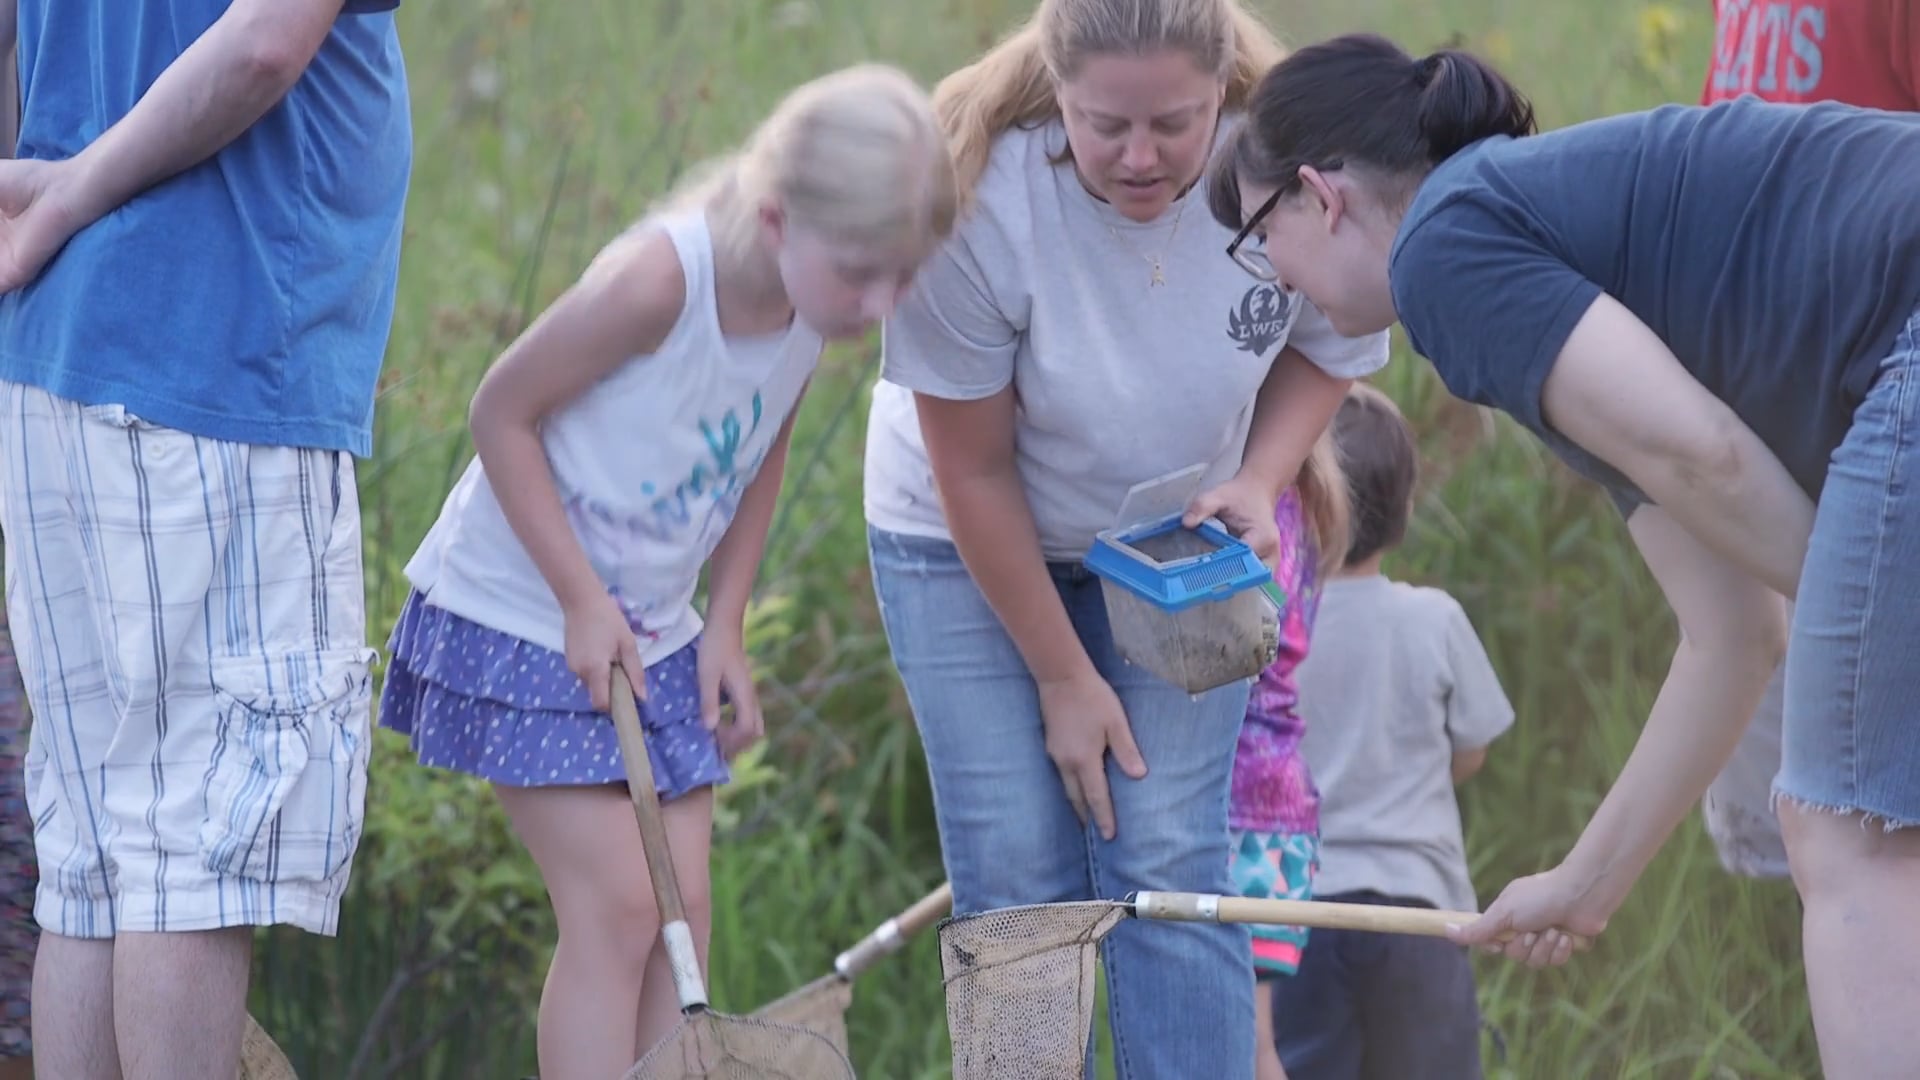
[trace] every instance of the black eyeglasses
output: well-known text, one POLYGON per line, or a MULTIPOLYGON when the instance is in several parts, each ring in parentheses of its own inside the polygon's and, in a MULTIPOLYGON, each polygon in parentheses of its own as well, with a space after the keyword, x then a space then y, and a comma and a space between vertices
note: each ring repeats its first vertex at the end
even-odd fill
MULTIPOLYGON (((1259 249, 1245 249, 1244 245, 1254 229, 1271 213, 1281 196, 1299 185, 1298 166, 1282 175, 1291 175, 1293 180, 1276 188, 1249 218, 1227 247, 1226 252, 1233 261, 1249 274, 1259 280, 1269 282, 1277 280, 1277 273, 1264 249, 1264 239, 1259 249)), ((1316 167, 1320 173, 1338 171, 1344 163, 1337 158, 1316 167)))
POLYGON ((1242 249, 1254 228, 1275 208, 1283 190, 1277 188, 1260 206, 1236 235, 1226 249, 1226 253, 1240 267, 1258 280, 1270 282, 1277 279, 1277 273, 1264 250, 1264 240, 1260 249, 1242 249))

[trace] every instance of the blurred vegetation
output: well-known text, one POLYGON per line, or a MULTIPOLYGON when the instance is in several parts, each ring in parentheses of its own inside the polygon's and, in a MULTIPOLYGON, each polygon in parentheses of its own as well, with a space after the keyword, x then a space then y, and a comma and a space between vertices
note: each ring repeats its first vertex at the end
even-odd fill
MULTIPOLYGON (((471 451, 463 426, 468 397, 486 365, 603 243, 699 160, 730 148, 789 86, 832 67, 869 57, 890 60, 931 82, 984 47, 1027 11, 1009 0, 643 0, 409 0, 401 9, 419 143, 398 312, 379 408, 376 458, 363 467, 371 641, 383 645, 406 591, 401 569, 471 451)), ((712 990, 718 1009, 744 1013, 826 971, 832 956, 942 878, 920 750, 873 610, 860 511, 860 459, 874 351, 868 346, 832 350, 804 409, 752 627, 771 737, 722 796, 715 856, 712 990)), ((1484 897, 1563 854, 1626 756, 1670 655, 1674 625, 1609 506, 1507 425, 1449 399, 1425 365, 1402 348, 1380 381, 1410 414, 1427 455, 1417 524, 1389 573, 1445 586, 1465 603, 1521 716, 1464 794, 1475 879, 1484 897)), ((533 1019, 553 930, 538 877, 482 784, 414 766, 402 739, 380 732, 370 786, 368 827, 338 941, 264 932, 253 1010, 308 1077, 519 1077, 533 1073, 533 1019)), ((1736 881, 1720 871, 1695 818, 1670 843, 1592 954, 1547 974, 1480 958, 1491 1075, 1510 1077, 1792 1077, 1818 1073, 1798 960, 1798 913, 1786 884, 1736 881)), ((1265 3, 1271 21, 1293 44, 1351 29, 1382 29, 1416 51, 1456 41, 1502 64, 1535 99, 1546 126, 1697 95, 1711 32, 1709 8, 1576 0, 1347 0, 1340 4, 1265 3)), ((937 955, 928 937, 860 979, 850 1020, 856 1064, 865 1077, 945 1077, 947 1044, 937 955)))

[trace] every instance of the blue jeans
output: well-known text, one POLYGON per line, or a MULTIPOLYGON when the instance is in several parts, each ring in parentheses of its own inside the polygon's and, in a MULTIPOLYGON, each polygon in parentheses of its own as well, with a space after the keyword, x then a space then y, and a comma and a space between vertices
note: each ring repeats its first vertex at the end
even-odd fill
MULTIPOLYGON (((1120 660, 1111 639, 1099 580, 1077 565, 1053 565, 1052 580, 1087 652, 1125 708, 1149 773, 1136 781, 1107 766, 1118 830, 1111 842, 1077 818, 1045 747, 1037 690, 1022 658, 950 542, 869 530, 870 557, 879 605, 894 658, 909 697, 926 755, 945 862, 957 915, 1035 903, 1124 897, 1134 890, 1186 890, 1230 894, 1227 859, 1230 770, 1251 684, 1239 682, 1196 697, 1120 660)), ((1122 1080, 1204 1077, 1251 1080, 1254 1058, 1251 941, 1244 926, 1128 921, 1121 922, 1101 944, 1117 1070, 1122 1080)))
POLYGON ((1916 312, 1896 341, 1833 457, 1820 499, 1794 611, 1786 667, 1781 769, 1774 783, 1775 792, 1799 805, 1834 811, 1857 811, 1883 827, 1920 825, 1920 621, 1920 311, 1916 312))

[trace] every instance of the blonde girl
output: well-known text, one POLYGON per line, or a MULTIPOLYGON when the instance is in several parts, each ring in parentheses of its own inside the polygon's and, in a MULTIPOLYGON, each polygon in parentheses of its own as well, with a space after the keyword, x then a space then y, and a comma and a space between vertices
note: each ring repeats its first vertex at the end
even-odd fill
POLYGON ((803 85, 780 104, 739 154, 614 241, 486 374, 471 403, 475 459, 407 569, 414 590, 393 633, 381 723, 410 735, 419 762, 488 779, 539 868, 555 908, 559 937, 542 997, 537 1040, 542 1080, 616 1077, 672 1026, 678 1007, 614 731, 606 715, 613 664, 639 678, 647 743, 700 955, 705 958, 712 786, 729 780, 728 758, 761 734, 761 718, 742 640, 742 622, 775 502, 795 411, 826 339, 859 335, 887 315, 922 261, 952 227, 957 197, 952 167, 929 103, 911 80, 891 68, 861 65, 803 85), (701 569, 711 572, 704 614, 692 605, 701 569))

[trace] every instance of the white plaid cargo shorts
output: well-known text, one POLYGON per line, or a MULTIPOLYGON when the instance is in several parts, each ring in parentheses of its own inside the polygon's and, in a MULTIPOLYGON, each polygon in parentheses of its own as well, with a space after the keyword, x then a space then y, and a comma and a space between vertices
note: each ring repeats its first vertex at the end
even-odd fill
POLYGON ((371 702, 357 494, 350 454, 223 442, 151 425, 116 405, 82 405, 30 387, 0 381, 0 527, 5 529, 6 596, 21 672, 35 718, 25 769, 40 877, 34 915, 45 930, 76 938, 107 938, 126 931, 188 931, 282 923, 332 935, 363 823, 371 702))

